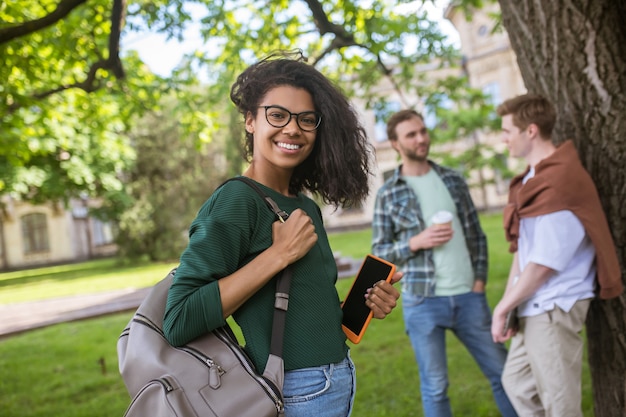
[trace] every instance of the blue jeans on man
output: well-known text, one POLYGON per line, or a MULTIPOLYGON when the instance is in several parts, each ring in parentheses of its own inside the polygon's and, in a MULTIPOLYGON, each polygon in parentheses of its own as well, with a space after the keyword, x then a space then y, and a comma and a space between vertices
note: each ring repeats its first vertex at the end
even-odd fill
POLYGON ((428 297, 412 295, 407 293, 402 293, 402 307, 406 330, 413 347, 419 370, 422 400, 425 417, 451 417, 452 413, 448 393, 448 373, 445 337, 446 330, 451 330, 466 347, 490 383, 497 406, 504 417, 517 416, 502 386, 501 377, 507 353, 504 345, 492 342, 491 329, 491 313, 484 293, 471 292, 453 296, 440 296, 428 297))

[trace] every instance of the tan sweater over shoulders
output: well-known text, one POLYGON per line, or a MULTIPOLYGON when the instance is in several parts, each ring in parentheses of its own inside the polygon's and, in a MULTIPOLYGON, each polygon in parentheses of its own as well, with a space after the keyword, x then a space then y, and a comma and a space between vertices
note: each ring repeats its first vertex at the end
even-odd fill
POLYGON ((510 252, 516 252, 519 233, 519 224, 520 218, 537 216, 563 210, 571 210, 582 223, 596 250, 597 280, 600 286, 599 297, 603 299, 613 298, 622 294, 623 286, 620 267, 611 233, 594 182, 581 163, 577 151, 572 142, 568 140, 559 146, 553 154, 535 166, 535 176, 523 184, 522 181, 529 169, 514 178, 510 183, 509 201, 504 210, 504 226, 507 239, 510 243, 510 252))

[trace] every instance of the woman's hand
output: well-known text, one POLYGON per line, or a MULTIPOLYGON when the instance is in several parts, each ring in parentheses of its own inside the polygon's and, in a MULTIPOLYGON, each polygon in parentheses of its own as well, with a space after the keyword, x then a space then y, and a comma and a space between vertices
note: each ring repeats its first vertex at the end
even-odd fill
POLYGON ((272 226, 273 244, 251 261, 230 275, 218 280, 224 318, 226 318, 232 314, 248 299, 280 271, 304 256, 315 244, 318 238, 311 218, 302 209, 296 209, 285 222, 275 221, 272 226))
POLYGON ((291 264, 304 257, 317 241, 318 237, 315 231, 315 227, 311 218, 302 209, 296 209, 291 213, 289 217, 284 223, 277 221, 272 225, 273 244, 272 245, 280 255, 286 259, 287 264, 291 264))
POLYGON ((400 292, 392 285, 400 280, 404 273, 397 271, 392 278, 390 283, 383 280, 376 282, 372 288, 368 289, 365 295, 366 299, 366 304, 374 313, 374 318, 383 319, 397 306, 397 301, 400 296, 400 292))

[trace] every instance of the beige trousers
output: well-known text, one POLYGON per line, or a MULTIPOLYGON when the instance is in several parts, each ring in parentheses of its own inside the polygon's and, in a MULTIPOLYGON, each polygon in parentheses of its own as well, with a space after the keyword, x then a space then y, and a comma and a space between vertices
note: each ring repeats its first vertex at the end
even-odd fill
POLYGON ((503 386, 510 400, 520 417, 582 417, 581 402, 581 379, 584 342, 580 334, 584 326, 591 299, 577 301, 568 314, 559 308, 535 316, 520 318, 519 331, 512 339, 502 377, 503 386))

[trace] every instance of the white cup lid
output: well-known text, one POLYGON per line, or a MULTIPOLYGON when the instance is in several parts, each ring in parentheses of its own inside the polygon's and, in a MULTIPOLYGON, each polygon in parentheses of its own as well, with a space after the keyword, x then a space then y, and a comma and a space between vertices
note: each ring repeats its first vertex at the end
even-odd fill
POLYGON ((433 215, 431 219, 432 223, 438 224, 451 222, 453 218, 453 214, 448 211, 438 211, 433 215))

